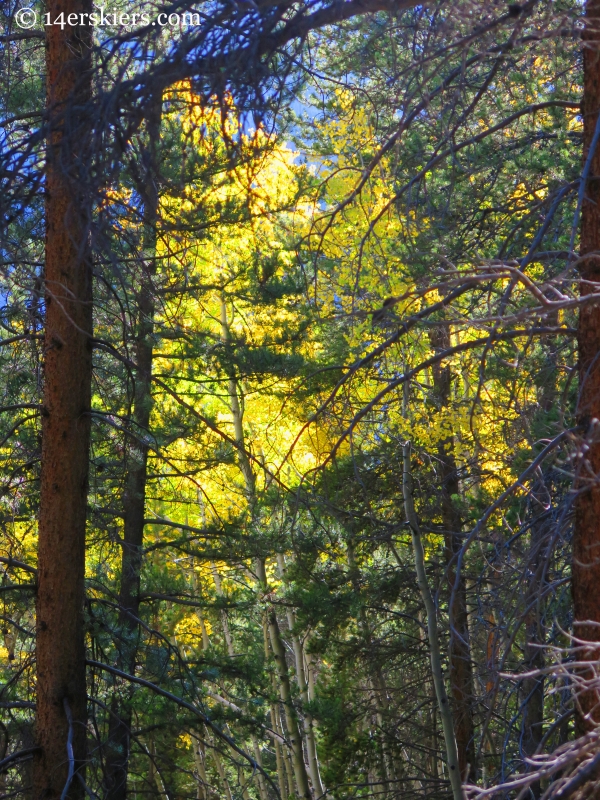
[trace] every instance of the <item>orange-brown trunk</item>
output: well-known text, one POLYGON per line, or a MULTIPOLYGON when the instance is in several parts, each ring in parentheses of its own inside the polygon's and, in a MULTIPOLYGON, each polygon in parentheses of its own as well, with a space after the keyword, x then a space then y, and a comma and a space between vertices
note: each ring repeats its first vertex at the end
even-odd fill
MULTIPOLYGON (((68 784, 67 798, 82 798, 86 747, 86 692, 83 614, 84 598, 85 537, 90 417, 92 307, 90 258, 88 245, 90 204, 84 194, 88 140, 83 107, 89 99, 91 90, 89 26, 47 26, 47 101, 48 119, 45 281, 46 315, 44 401, 39 528, 36 650, 37 668, 37 704, 36 735, 39 748, 34 765, 34 800, 58 800, 68 784)), ((91 0, 51 0, 46 7, 51 16, 91 13, 91 0)))
MULTIPOLYGON (((595 662, 600 655, 600 485, 598 478, 600 471, 600 323, 600 305, 596 303, 583 306, 580 312, 578 334, 579 362, 579 397, 577 413, 583 437, 590 446, 579 463, 576 484, 577 491, 573 552, 572 589, 574 605, 574 632, 577 637, 592 642, 599 642, 599 647, 590 647, 584 656, 595 662)), ((581 256, 591 255, 580 264, 581 297, 598 290, 600 279, 600 147, 596 147, 592 160, 582 208, 581 229, 581 256)), ((584 88, 582 110, 584 121, 584 161, 588 158, 600 107, 600 0, 588 0, 586 7, 586 29, 584 35, 584 88)), ((592 689, 580 695, 576 721, 578 732, 582 733, 589 729, 592 720, 600 721, 600 708, 598 692, 592 689)))

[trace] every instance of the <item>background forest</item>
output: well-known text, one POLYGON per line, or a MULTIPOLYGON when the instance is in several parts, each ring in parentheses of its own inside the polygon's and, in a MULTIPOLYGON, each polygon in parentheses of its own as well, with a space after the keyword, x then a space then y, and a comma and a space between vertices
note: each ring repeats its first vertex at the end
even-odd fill
POLYGON ((597 797, 600 765, 600 564, 600 358, 600 180, 600 1, 554 0, 413 3, 402 0, 184 0, 158 5, 142 0, 116 0, 107 11, 148 16, 132 25, 68 25, 59 15, 94 13, 90 0, 32 0, 38 23, 24 28, 18 0, 4 0, 0 9, 0 413, 0 797, 45 800, 232 800, 597 797))

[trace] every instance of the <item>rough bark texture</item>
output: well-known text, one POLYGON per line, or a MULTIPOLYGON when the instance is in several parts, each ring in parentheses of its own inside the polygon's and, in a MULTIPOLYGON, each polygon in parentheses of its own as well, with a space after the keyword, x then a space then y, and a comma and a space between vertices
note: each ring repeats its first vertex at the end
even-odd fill
MULTIPOLYGON (((577 413, 583 436, 589 448, 579 462, 576 486, 577 494, 573 550, 572 588, 574 607, 574 633, 578 638, 591 642, 600 642, 600 483, 597 478, 600 473, 600 346, 600 305, 596 303, 583 306, 580 312, 578 334, 579 362, 579 399, 577 413)), ((580 263, 581 291, 582 297, 597 289, 600 282, 600 147, 596 147, 592 159, 582 207, 581 228, 581 256, 590 255, 580 263)), ((588 157, 597 122, 600 104, 600 0, 588 0, 586 7, 586 29, 583 36, 584 50, 584 88, 582 110, 584 121, 584 162, 588 157)), ((577 732, 581 735, 600 719, 600 705, 597 691, 589 691, 579 695, 576 722, 577 732)), ((588 648, 584 656, 596 662, 600 656, 600 646, 588 648)))
MULTIPOLYGON (((449 609, 450 615, 449 677, 460 771, 463 780, 474 784, 476 776, 474 727, 473 718, 473 680, 470 649, 468 621, 467 586, 465 574, 461 573, 456 585, 456 568, 457 557, 462 545, 462 519, 455 500, 459 495, 458 472, 453 450, 453 437, 449 436, 439 443, 437 457, 439 473, 440 504, 445 545, 444 549, 448 581, 453 598, 449 609)), ((451 392, 451 375, 449 366, 437 365, 433 370, 434 391, 440 410, 449 406, 451 392)), ((448 325, 443 323, 431 330, 430 336, 432 347, 442 350, 450 347, 450 334, 448 325)))
MULTIPOLYGON (((34 799, 58 800, 68 784, 67 798, 84 797, 83 781, 86 755, 86 686, 84 632, 84 586, 86 510, 88 477, 92 352, 92 299, 91 266, 88 241, 90 204, 80 188, 85 184, 89 139, 84 107, 91 95, 90 30, 87 26, 47 27, 47 102, 50 132, 47 145, 45 287, 46 317, 44 402, 39 526, 37 616, 36 632, 37 694, 36 739, 40 748, 34 763, 34 799)), ((47 7, 51 15, 92 12, 92 0, 51 0, 47 7)))
MULTIPOLYGON (((147 121, 147 138, 149 143, 144 152, 144 172, 140 193, 144 201, 143 257, 138 287, 135 298, 138 316, 135 338, 135 358, 136 362, 132 422, 132 432, 135 437, 129 445, 124 505, 124 522, 119 599, 120 610, 118 623, 119 643, 118 667, 131 675, 135 673, 139 633, 140 580, 142 564, 148 453, 147 434, 150 425, 154 326, 154 292, 156 233, 158 202, 156 154, 155 150, 160 134, 162 98, 158 97, 152 102, 147 121)), ((106 749, 105 794, 107 800, 122 800, 126 799, 130 744, 131 712, 127 699, 115 695, 111 705, 111 715, 106 749)))

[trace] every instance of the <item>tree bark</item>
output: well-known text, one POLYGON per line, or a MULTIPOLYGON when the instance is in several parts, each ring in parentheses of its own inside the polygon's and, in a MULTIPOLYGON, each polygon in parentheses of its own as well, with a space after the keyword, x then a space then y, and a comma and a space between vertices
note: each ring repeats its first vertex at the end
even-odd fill
MULTIPOLYGON (((118 668, 133 675, 135 670, 139 633, 140 580, 142 563, 148 452, 147 435, 150 426, 154 327, 154 288, 158 203, 156 146, 159 140, 162 104, 162 96, 158 96, 152 101, 147 120, 147 146, 144 153, 144 172, 140 192, 144 202, 143 254, 136 301, 138 319, 135 337, 135 354, 136 362, 132 422, 132 432, 136 438, 129 443, 126 483, 124 498, 124 525, 119 596, 118 641, 118 668)), ((122 800, 126 799, 130 744, 131 712, 127 699, 123 700, 115 695, 112 703, 108 739, 106 747, 105 794, 107 800, 122 800)))
MULTIPOLYGON (((49 26, 46 31, 47 107, 49 132, 47 146, 46 185, 45 301, 46 315, 38 558, 38 582, 36 632, 37 694, 36 737, 40 750, 36 753, 33 773, 34 799, 57 800, 63 793, 71 800, 84 796, 83 780, 85 771, 87 718, 84 627, 85 535, 89 453, 92 358, 92 277, 89 236, 91 202, 85 191, 90 142, 87 105, 91 96, 91 30, 90 26, 49 26)), ((92 0, 51 0, 46 7, 51 16, 92 12, 92 0)))
MULTIPOLYGON (((592 644, 579 657, 596 662, 600 657, 600 480, 600 335, 600 305, 595 303, 584 306, 580 309, 578 331, 579 370, 579 392, 577 416, 583 439, 576 480, 577 491, 573 548, 572 585, 575 636, 592 644)), ((582 298, 599 288, 600 280, 600 147, 591 148, 599 118, 600 100, 600 0, 589 0, 586 4, 586 26, 583 36, 584 85, 582 107, 584 126, 584 162, 591 161, 581 212, 581 257, 580 272, 582 298)), ((576 729, 579 735, 591 730, 600 720, 600 697, 596 689, 579 693, 577 700, 576 729)))
MULTIPOLYGON (((297 635, 293 633, 296 621, 294 611, 288 607, 286 611, 293 647, 297 681, 303 706, 303 722, 309 771, 314 794, 317 799, 324 794, 324 790, 321 779, 318 760, 313 717, 306 711, 309 701, 308 686, 304 661, 304 650, 302 642, 297 635)), ((278 554, 277 559, 282 580, 286 580, 286 569, 285 558, 283 554, 278 554)))
MULTIPOLYGON (((255 503, 256 478, 246 451, 243 424, 243 411, 240 403, 238 382, 233 367, 227 368, 228 376, 228 393, 234 429, 234 435, 238 450, 237 454, 239 467, 243 475, 246 494, 252 513, 255 503)), ((226 297, 222 291, 220 301, 221 329, 221 338, 224 344, 230 349, 231 343, 226 297)))
MULTIPOLYGON (((451 435, 439 442, 437 455, 440 477, 440 503, 445 546, 444 550, 448 582, 452 598, 449 608, 450 634, 449 651, 449 677, 460 772, 463 781, 474 784, 476 777, 474 724, 473 719, 473 682, 468 621, 467 584, 465 574, 461 573, 456 581, 456 560, 462 546, 462 518, 456 502, 460 490, 454 450, 454 437, 451 435)), ((440 409, 445 409, 450 405, 451 393, 451 374, 449 366, 437 365, 433 368, 433 386, 440 409)), ((450 347, 450 331, 447 323, 442 323, 431 330, 430 339, 433 348, 443 350, 450 347)))
MULTIPOLYGON (((284 747, 276 738, 273 743, 276 757, 276 765, 278 778, 279 790, 281 796, 281 800, 288 800, 288 791, 285 770, 285 756, 284 747)), ((274 732, 284 737, 284 734, 279 723, 279 714, 276 704, 272 702, 270 708, 271 727, 274 732)), ((268 662, 270 655, 270 651, 268 627, 266 613, 263 613, 263 642, 265 661, 268 662)), ((271 675, 272 687, 273 694, 276 694, 276 680, 274 675, 271 675)))
POLYGON ((412 477, 410 467, 411 443, 405 443, 403 450, 403 496, 407 519, 411 530, 417 580, 427 615, 427 626, 432 674, 443 731, 449 776, 452 792, 453 800, 463 800, 462 782, 459 769, 458 754, 452 713, 445 688, 437 624, 437 613, 434 600, 427 581, 424 552, 419 522, 414 507, 412 477))
MULTIPOLYGON (((273 743, 276 757, 276 765, 279 788, 282 800, 288 800, 288 791, 286 779, 284 760, 285 756, 283 747, 276 739, 273 743)), ((278 717, 276 705, 271 704, 270 711, 271 727, 276 733, 283 734, 278 723, 278 717)), ((269 652, 267 647, 265 656, 268 657, 269 652)), ((274 675, 273 677, 273 683, 275 683, 274 675)), ((266 621, 265 626, 266 629, 266 621)))
MULTIPOLYGON (((299 797, 303 800, 311 800, 311 793, 303 754, 302 739, 296 713, 293 702, 290 679, 286 659, 285 649, 281 635, 275 609, 272 605, 267 611, 267 621, 271 646, 274 657, 280 696, 284 710, 287 730, 292 752, 293 769, 299 797)), ((263 579, 266 586, 266 575, 262 575, 263 579)))
MULTIPOLYGON (((260 800, 269 800, 269 796, 264 776, 262 772, 258 771, 257 774, 257 778, 260 800)), ((262 753, 256 734, 252 734, 251 738, 255 760, 259 767, 263 768, 262 753)))
POLYGON ((196 800, 208 800, 210 794, 206 771, 205 762, 206 758, 205 754, 203 741, 199 738, 193 740, 193 744, 194 760, 196 768, 197 791, 196 800))

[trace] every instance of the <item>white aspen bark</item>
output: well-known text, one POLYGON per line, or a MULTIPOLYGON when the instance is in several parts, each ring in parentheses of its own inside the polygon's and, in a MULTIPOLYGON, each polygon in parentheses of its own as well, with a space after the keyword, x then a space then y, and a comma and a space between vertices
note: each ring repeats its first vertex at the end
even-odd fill
MULTIPOLYGON (((232 659, 235 655, 235 652, 228 624, 227 613, 223 608, 221 614, 224 636, 226 642, 228 654, 232 659)), ((221 579, 215 564, 211 562, 211 567, 217 594, 221 599, 224 595, 222 587, 221 579)), ((262 772, 258 771, 256 775, 261 800, 268 800, 268 794, 265 781, 262 772)), ((256 735, 252 734, 251 738, 256 762, 262 768, 262 758, 258 741, 256 735)), ((216 695, 210 695, 215 699, 241 712, 241 710, 222 698, 216 695)), ((248 795, 247 787, 243 786, 241 791, 245 799, 248 795)), ((277 741, 274 746, 278 746, 277 741)))
MULTIPOLYGON (((314 723, 310 714, 304 710, 303 717, 303 725, 305 737, 309 772, 313 790, 316 798, 321 797, 325 792, 321 781, 314 730, 314 723)), ((298 686, 303 704, 305 710, 309 701, 308 687, 305 670, 304 648, 298 636, 291 633, 292 642, 295 660, 296 674, 298 686)), ((294 611, 290 608, 286 609, 288 624, 292 633, 296 622, 294 611)), ((285 578, 285 559, 282 553, 277 555, 278 564, 282 578, 285 578)))
POLYGON ((220 779, 225 791, 227 800, 233 800, 229 784, 220 756, 219 752, 213 746, 212 751, 212 756, 220 779))
MULTIPOLYGON (((238 786, 241 788, 243 800, 250 800, 250 796, 248 790, 248 781, 244 782, 244 778, 242 769, 240 765, 238 765, 237 770, 237 774, 238 786)), ((230 729, 229 731, 230 735, 231 733, 230 729)))
POLYGON ((437 625, 437 613, 433 597, 427 581, 424 552, 420 528, 414 506, 412 477, 410 469, 410 459, 411 445, 408 441, 403 447, 403 495, 406 514, 411 531, 417 581, 426 611, 431 667, 438 706, 442 723, 450 783, 452 790, 453 800, 464 800, 452 714, 443 676, 441 653, 437 625))
MULTIPOLYGON (((387 689, 384 678, 379 668, 375 666, 371 680, 377 713, 377 722, 381 735, 381 739, 384 770, 386 781, 386 790, 384 796, 388 797, 392 793, 396 778, 392 757, 390 753, 386 736, 382 710, 389 702, 387 689)), ((365 625, 367 621, 365 617, 365 625)))
MULTIPOLYGON (((284 759, 283 747, 276 739, 274 745, 279 788, 282 800, 288 800, 288 795, 284 759)), ((280 728, 277 717, 276 708, 272 704, 270 709, 271 725, 276 733, 281 734, 280 728)))
POLYGON ((201 629, 202 641, 202 649, 206 650, 210 647, 210 642, 209 637, 204 619, 200 611, 198 609, 197 613, 197 617, 199 621, 201 629))
POLYGON ((302 741, 293 703, 291 688, 287 666, 285 650, 274 608, 270 608, 267 612, 268 629, 278 677, 279 691, 284 711, 289 740, 291 745, 294 774, 300 798, 308 800, 312 799, 303 752, 302 741))
POLYGON ((155 765, 156 750, 154 738, 151 738, 149 744, 149 749, 151 757, 150 761, 149 778, 150 782, 154 782, 160 797, 164 798, 164 800, 170 800, 160 773, 155 765))
MULTIPOLYGON (((251 737, 255 759, 260 768, 263 766, 261 749, 256 735, 252 733, 251 737)), ((260 771, 257 774, 259 793, 261 800, 269 800, 269 797, 265 781, 264 776, 260 771)))
MULTIPOLYGON (((284 745, 279 743, 276 738, 274 743, 277 771, 281 800, 288 800, 288 794, 285 770, 284 745)), ((274 732, 284 740, 284 735, 279 722, 277 707, 272 702, 270 709, 271 726, 274 732)), ((270 650, 266 614, 263 614, 263 640, 265 659, 269 660, 270 650)), ((276 691, 276 681, 275 676, 272 676, 272 688, 274 695, 276 691)))
MULTIPOLYGON (((431 732, 430 750, 431 750, 429 758, 430 765, 430 769, 432 776, 435 780, 439 779, 437 760, 438 743, 435 704, 431 709, 428 715, 428 726, 431 732)), ((427 635, 423 627, 423 614, 420 609, 418 613, 419 629, 419 638, 422 643, 427 643, 427 635)), ((435 687, 430 676, 426 681, 426 683, 432 696, 433 702, 436 703, 435 687)))
MULTIPOLYGON (((303 743, 295 711, 287 665, 285 648, 279 627, 275 608, 271 605, 266 611, 266 618, 268 637, 275 662, 278 687, 280 697, 284 710, 287 731, 292 753, 293 770, 299 797, 303 800, 312 800, 312 796, 303 753, 303 743)), ((263 587, 267 588, 267 580, 264 562, 257 560, 256 567, 259 581, 263 587)))
POLYGON ((305 652, 307 681, 308 696, 311 701, 315 699, 315 675, 316 669, 314 663, 314 658, 312 654, 305 652))
POLYGON ((193 752, 197 775, 197 800, 208 800, 209 792, 209 785, 207 779, 205 764, 205 754, 203 744, 199 736, 198 738, 193 740, 193 752))
MULTIPOLYGON (((292 701, 292 695, 285 655, 285 649, 280 632, 275 609, 271 608, 267 613, 269 638, 276 665, 276 670, 279 681, 279 691, 284 707, 289 738, 292 750, 294 771, 299 797, 303 800, 312 800, 308 776, 304 762, 302 740, 292 701)), ((239 387, 234 375, 230 374, 228 382, 228 392, 234 427, 235 440, 238 447, 238 462, 244 478, 247 498, 252 511, 254 506, 256 481, 252 466, 246 452, 243 425, 243 414, 238 393, 239 387)), ((222 341, 226 343, 230 340, 229 325, 225 295, 223 291, 220 298, 221 334, 222 341)), ((264 592, 268 588, 264 562, 258 559, 255 564, 260 587, 264 592)))
MULTIPOLYGON (((303 726, 305 737, 309 772, 315 798, 323 797, 325 790, 321 780, 316 743, 313 718, 305 709, 303 715, 303 726)), ((304 656, 302 643, 296 635, 292 639, 299 687, 304 710, 309 701, 308 688, 304 671, 304 656)), ((295 621, 293 612, 290 610, 289 614, 291 618, 290 622, 292 627, 295 621)))
MULTIPOLYGON (((232 639, 229 627, 227 613, 225 609, 221 609, 221 619, 223 631, 227 652, 230 657, 234 657, 235 653, 232 639)), ((216 590, 217 595, 221 600, 224 596, 221 579, 216 566, 212 561, 211 564, 211 569, 216 590)))
MULTIPOLYGON (((202 641, 202 650, 205 651, 210 647, 210 641, 203 614, 201 609, 196 607, 196 616, 200 624, 202 641)), ((197 577, 192 564, 192 582, 195 596, 198 592, 197 577)), ((202 523, 205 524, 205 519, 202 523)))
MULTIPOLYGON (((243 428, 243 414, 239 399, 237 382, 234 376, 230 375, 228 381, 228 392, 234 428, 234 436, 238 449, 238 462, 244 478, 246 493, 251 504, 254 506, 255 478, 251 463, 245 451, 245 440, 243 428)), ((227 307, 224 294, 221 293, 221 340, 226 343, 230 340, 229 325, 227 317, 227 307)))
MULTIPOLYGON (((294 776, 289 747, 287 748, 281 748, 282 760, 286 781, 288 796, 292 798, 296 798, 296 790, 294 780, 294 776)), ((284 736, 285 733, 285 728, 281 716, 280 709, 277 705, 275 711, 277 719, 278 728, 284 736)))
MULTIPOLYGON (((382 748, 383 762, 383 774, 385 782, 383 797, 386 798, 390 797, 393 790, 393 785, 395 781, 395 773, 385 737, 385 733, 383 717, 378 708, 376 713, 377 725, 380 732, 380 739, 382 748)), ((377 692, 374 690, 374 700, 378 704, 377 692)))

